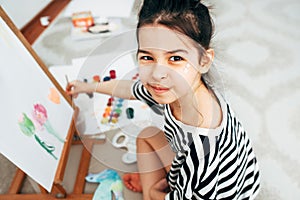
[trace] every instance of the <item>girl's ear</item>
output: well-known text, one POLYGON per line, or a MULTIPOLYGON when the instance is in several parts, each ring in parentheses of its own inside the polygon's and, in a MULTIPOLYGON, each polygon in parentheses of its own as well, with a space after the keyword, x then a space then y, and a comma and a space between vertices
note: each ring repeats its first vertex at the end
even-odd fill
POLYGON ((207 50, 206 50, 204 55, 203 55, 201 59, 200 64, 199 72, 202 74, 206 73, 210 68, 214 58, 214 51, 213 49, 209 49, 207 50))

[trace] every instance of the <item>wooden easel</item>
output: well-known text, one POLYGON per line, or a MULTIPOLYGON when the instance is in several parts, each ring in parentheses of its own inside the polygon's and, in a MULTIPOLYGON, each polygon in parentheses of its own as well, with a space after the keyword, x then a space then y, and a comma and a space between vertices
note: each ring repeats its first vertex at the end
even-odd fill
MULTIPOLYGON (((7 194, 0 195, 0 200, 55 200, 59 199, 72 200, 91 200, 94 194, 84 194, 85 178, 88 172, 89 165, 91 158, 90 152, 95 142, 94 140, 85 140, 85 148, 83 148, 80 161, 79 167, 77 172, 76 181, 73 190, 72 194, 67 194, 62 184, 64 174, 71 145, 83 145, 81 141, 74 141, 73 138, 74 134, 77 134, 74 121, 73 119, 68 133, 62 154, 56 174, 52 189, 49 194, 43 187, 39 185, 40 193, 32 194, 19 194, 21 187, 26 175, 21 169, 17 169, 16 173, 11 185, 7 194)), ((74 119, 76 119, 77 110, 75 110, 74 119)))
POLYGON ((81 140, 73 141, 74 136, 78 135, 75 125, 75 120, 78 114, 78 110, 72 106, 72 102, 70 97, 66 95, 66 94, 59 84, 49 71, 46 66, 34 51, 31 46, 26 39, 14 24, 5 12, 0 5, 0 16, 7 24, 24 45, 29 52, 34 58, 48 77, 67 101, 74 109, 73 119, 70 125, 65 143, 56 173, 52 189, 49 194, 43 187, 39 185, 41 193, 31 194, 19 194, 21 187, 26 175, 21 169, 17 169, 17 170, 11 185, 7 194, 0 194, 0 200, 49 200, 53 199, 80 200, 85 200, 92 199, 93 194, 83 194, 84 190, 85 180, 85 176, 87 175, 90 161, 91 159, 91 152, 94 142, 98 143, 100 142, 90 139, 85 140, 85 148, 83 148, 79 167, 73 192, 71 194, 67 194, 62 184, 67 162, 71 146, 75 144, 82 144, 81 140))

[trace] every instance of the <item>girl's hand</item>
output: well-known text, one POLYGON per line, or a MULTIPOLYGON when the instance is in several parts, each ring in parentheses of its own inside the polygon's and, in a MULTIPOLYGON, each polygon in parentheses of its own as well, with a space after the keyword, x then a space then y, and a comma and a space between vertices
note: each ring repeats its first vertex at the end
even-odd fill
POLYGON ((95 83, 88 83, 76 80, 69 83, 68 84, 66 88, 66 93, 74 98, 76 98, 77 97, 79 93, 91 93, 95 92, 96 87, 95 83))
POLYGON ((166 196, 168 189, 169 191, 169 186, 166 179, 167 178, 163 178, 152 186, 150 191, 150 195, 153 200, 162 200, 165 198, 165 194, 166 196))

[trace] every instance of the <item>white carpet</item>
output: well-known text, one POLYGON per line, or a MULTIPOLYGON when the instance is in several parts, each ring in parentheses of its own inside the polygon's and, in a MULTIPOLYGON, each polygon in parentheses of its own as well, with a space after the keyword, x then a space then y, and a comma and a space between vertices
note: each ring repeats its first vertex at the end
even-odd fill
POLYGON ((300 123, 300 59, 299 55, 300 49, 300 2, 295 0, 279 1, 270 0, 260 1, 256 0, 232 1, 214 1, 216 20, 216 38, 215 46, 217 47, 220 65, 225 73, 225 81, 226 95, 240 117, 253 142, 260 166, 262 175, 262 189, 258 199, 287 199, 292 200, 300 198, 300 159, 299 155, 300 149, 300 123))

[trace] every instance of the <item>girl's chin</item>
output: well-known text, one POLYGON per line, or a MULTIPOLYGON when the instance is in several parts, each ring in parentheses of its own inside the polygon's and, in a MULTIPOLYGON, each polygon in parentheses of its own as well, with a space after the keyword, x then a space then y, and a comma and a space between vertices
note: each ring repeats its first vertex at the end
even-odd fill
POLYGON ((162 104, 169 104, 177 100, 171 95, 157 95, 152 93, 152 95, 151 93, 152 97, 157 103, 162 104))

